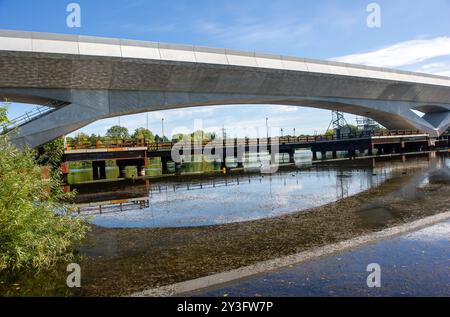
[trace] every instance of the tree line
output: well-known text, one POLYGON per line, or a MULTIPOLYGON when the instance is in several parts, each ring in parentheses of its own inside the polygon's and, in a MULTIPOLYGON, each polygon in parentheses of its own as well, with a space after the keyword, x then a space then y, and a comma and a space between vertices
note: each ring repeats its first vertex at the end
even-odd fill
POLYGON ((144 128, 136 128, 132 134, 127 128, 118 125, 114 125, 108 129, 105 135, 95 134, 89 135, 83 132, 78 133, 75 137, 66 137, 67 143, 84 144, 88 143, 93 144, 101 142, 120 140, 145 140, 146 143, 156 143, 173 142, 193 140, 199 140, 210 141, 216 139, 216 134, 213 132, 207 132, 199 130, 189 134, 176 134, 170 139, 165 136, 161 136, 152 132, 151 130, 144 128))

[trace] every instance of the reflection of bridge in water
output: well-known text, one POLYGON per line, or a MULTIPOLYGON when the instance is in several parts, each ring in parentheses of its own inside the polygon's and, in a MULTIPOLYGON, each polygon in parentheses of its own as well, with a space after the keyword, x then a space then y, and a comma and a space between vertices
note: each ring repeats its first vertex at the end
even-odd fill
MULTIPOLYGON (((86 201, 76 205, 79 213, 87 215, 96 215, 136 211, 150 208, 154 204, 158 205, 162 199, 169 199, 182 200, 188 197, 202 199, 214 194, 216 189, 222 193, 221 188, 229 188, 245 186, 240 189, 231 192, 248 193, 249 188, 266 188, 266 195, 274 195, 276 201, 281 188, 291 189, 295 188, 298 195, 308 195, 310 189, 304 188, 316 178, 327 179, 326 184, 321 183, 325 188, 317 189, 320 190, 313 195, 330 195, 330 180, 335 191, 334 200, 344 199, 355 193, 355 189, 367 189, 379 185, 392 176, 395 170, 398 175, 410 167, 427 166, 428 159, 424 157, 419 157, 420 163, 415 158, 406 162, 399 159, 395 162, 382 160, 376 163, 370 159, 348 165, 336 164, 322 164, 303 169, 296 169, 287 167, 274 174, 264 175, 256 173, 244 173, 223 175, 214 177, 206 176, 190 180, 159 181, 153 184, 148 181, 121 187, 122 191, 116 189, 108 193, 89 193, 85 198, 83 194, 79 195, 80 201, 86 201), (89 197, 103 197, 100 201, 87 202, 89 197), (134 190, 134 197, 126 196, 134 190), (272 194, 273 185, 275 189, 272 194), (135 188, 140 188, 138 192, 135 188)), ((295 200, 295 196, 290 197, 295 200)))

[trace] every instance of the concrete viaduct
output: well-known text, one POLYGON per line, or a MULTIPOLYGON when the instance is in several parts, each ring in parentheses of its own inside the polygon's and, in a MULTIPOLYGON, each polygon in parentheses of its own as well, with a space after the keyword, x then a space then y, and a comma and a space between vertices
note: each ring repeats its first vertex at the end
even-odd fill
POLYGON ((11 138, 19 146, 27 145, 37 147, 56 138, 74 131, 100 119, 143 112, 199 106, 238 104, 262 104, 293 105, 341 111, 372 118, 389 129, 402 130, 416 129, 433 137, 439 137, 450 125, 450 78, 439 76, 317 60, 193 46, 106 38, 13 31, 0 31, 0 98, 7 98, 12 101, 48 105, 52 110, 21 123, 17 134, 11 138), (425 114, 422 118, 411 110, 417 110, 425 114))

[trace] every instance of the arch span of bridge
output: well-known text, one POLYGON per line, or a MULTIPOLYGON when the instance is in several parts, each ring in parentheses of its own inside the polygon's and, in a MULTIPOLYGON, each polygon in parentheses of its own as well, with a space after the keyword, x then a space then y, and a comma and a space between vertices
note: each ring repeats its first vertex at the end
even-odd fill
POLYGON ((14 101, 49 105, 52 110, 21 123, 17 134, 11 137, 16 144, 36 147, 100 119, 151 111, 199 106, 238 104, 260 104, 293 105, 335 110, 372 118, 389 129, 404 130, 416 129, 436 138, 450 126, 450 78, 439 76, 348 64, 291 57, 182 45, 79 36, 13 31, 0 31, 0 97, 14 101), (425 114, 421 117, 411 110, 418 110, 425 114))

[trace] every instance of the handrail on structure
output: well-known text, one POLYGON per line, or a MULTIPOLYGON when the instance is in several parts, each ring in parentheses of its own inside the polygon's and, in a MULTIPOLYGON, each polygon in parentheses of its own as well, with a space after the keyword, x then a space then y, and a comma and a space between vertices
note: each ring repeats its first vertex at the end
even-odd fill
POLYGON ((224 139, 206 140, 201 141, 194 140, 171 142, 150 142, 144 139, 113 139, 105 138, 94 143, 90 141, 75 141, 66 144, 66 150, 92 149, 113 148, 123 148, 146 147, 151 151, 159 151, 170 150, 176 145, 195 147, 216 146, 222 147, 243 145, 248 146, 258 146, 262 144, 272 145, 274 138, 277 144, 298 144, 355 139, 375 137, 382 137, 419 135, 421 131, 415 130, 391 130, 389 131, 364 132, 355 134, 345 134, 338 137, 331 135, 302 136, 296 137, 262 138, 252 139, 248 138, 242 139, 224 139))
POLYGON ((51 101, 41 106, 38 106, 31 110, 26 112, 23 114, 9 121, 3 125, 3 133, 6 133, 16 128, 37 118, 54 110, 55 107, 59 107, 64 105, 68 103, 56 101, 51 101))

